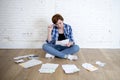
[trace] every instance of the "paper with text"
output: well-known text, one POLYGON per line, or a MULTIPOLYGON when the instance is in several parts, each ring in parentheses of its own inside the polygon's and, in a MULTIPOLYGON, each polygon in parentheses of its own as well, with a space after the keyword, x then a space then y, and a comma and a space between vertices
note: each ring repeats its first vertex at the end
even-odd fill
POLYGON ((56 41, 56 45, 66 46, 67 43, 69 43, 69 39, 67 39, 60 41, 56 41))
POLYGON ((41 68, 39 70, 40 73, 51 73, 55 72, 55 71, 59 65, 60 64, 47 63, 46 64, 42 64, 41 68))
POLYGON ((63 65, 62 66, 62 67, 66 74, 67 73, 72 73, 80 71, 81 70, 77 68, 76 65, 72 64, 65 64, 63 65))
POLYGON ((41 64, 42 62, 42 61, 34 59, 28 61, 27 62, 21 63, 19 65, 25 68, 29 68, 34 66, 37 65, 41 64))
POLYGON ((93 65, 88 63, 85 63, 81 65, 86 69, 90 71, 94 71, 99 69, 98 68, 94 66, 93 65))

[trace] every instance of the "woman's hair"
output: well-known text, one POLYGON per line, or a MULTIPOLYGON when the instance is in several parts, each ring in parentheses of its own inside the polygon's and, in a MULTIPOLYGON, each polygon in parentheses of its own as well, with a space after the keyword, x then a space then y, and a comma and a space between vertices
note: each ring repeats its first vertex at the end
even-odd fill
POLYGON ((52 17, 52 21, 55 25, 57 23, 59 19, 63 21, 64 21, 64 19, 60 14, 56 14, 52 17))

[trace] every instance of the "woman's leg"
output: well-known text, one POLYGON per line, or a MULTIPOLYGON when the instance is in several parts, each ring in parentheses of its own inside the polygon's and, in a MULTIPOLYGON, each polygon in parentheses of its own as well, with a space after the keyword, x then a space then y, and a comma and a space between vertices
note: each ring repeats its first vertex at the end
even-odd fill
POLYGON ((59 45, 46 44, 43 44, 43 47, 42 47, 45 52, 46 50, 46 52, 59 57, 61 58, 65 58, 65 55, 67 55, 59 50, 61 50, 61 46, 59 45))
POLYGON ((78 52, 80 48, 79 47, 78 45, 74 45, 61 51, 63 53, 68 55, 69 54, 74 54, 78 52))

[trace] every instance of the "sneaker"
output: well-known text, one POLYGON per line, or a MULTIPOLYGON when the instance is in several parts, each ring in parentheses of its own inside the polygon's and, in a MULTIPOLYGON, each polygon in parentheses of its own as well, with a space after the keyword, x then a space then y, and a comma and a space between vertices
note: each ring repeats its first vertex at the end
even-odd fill
POLYGON ((70 60, 77 60, 79 58, 75 55, 68 55, 68 57, 66 57, 70 60))
POLYGON ((55 56, 48 53, 47 52, 45 56, 46 58, 50 58, 54 59, 55 56))

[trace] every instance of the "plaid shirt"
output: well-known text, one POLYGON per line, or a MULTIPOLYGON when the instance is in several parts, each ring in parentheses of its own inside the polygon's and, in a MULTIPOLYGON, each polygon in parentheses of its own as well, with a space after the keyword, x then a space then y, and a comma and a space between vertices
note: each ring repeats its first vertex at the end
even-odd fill
MULTIPOLYGON (((72 29, 70 25, 64 23, 64 34, 67 39, 69 39, 70 42, 74 42, 73 37, 72 29)), ((55 44, 55 43, 58 39, 59 34, 58 29, 56 26, 54 26, 51 34, 52 36, 52 40, 48 42, 46 39, 47 43, 50 43, 55 44)))

